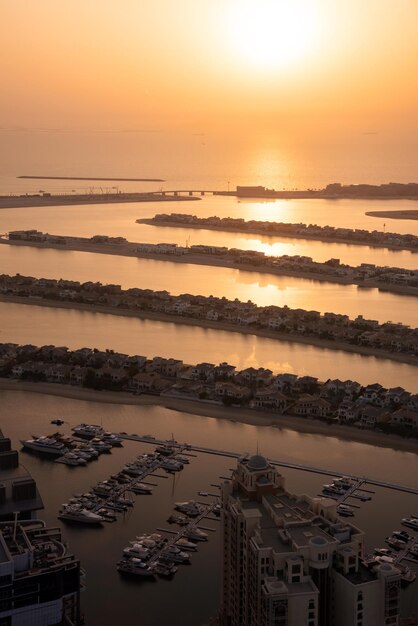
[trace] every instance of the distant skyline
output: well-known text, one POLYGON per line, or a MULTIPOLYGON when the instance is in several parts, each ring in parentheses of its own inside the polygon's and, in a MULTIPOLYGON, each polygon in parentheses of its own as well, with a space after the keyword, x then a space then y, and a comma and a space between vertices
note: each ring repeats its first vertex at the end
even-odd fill
POLYGON ((294 144, 304 139, 327 142, 336 135, 342 138, 377 133, 390 142, 418 143, 418 86, 416 81, 418 4, 415 0, 287 0, 156 0, 152 3, 139 0, 75 1, 69 3, 46 0, 13 2, 2 0, 1 48, 2 98, 0 104, 1 128, 13 128, 139 132, 176 130, 273 136, 276 140, 294 144))

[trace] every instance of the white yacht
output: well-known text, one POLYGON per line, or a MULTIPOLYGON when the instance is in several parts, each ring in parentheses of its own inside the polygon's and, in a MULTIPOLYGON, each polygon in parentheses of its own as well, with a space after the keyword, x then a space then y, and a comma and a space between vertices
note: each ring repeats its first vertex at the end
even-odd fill
POLYGON ((140 559, 134 558, 129 559, 124 559, 120 560, 117 564, 117 570, 122 573, 134 575, 138 576, 153 577, 155 576, 153 569, 140 559))
POLYGON ((164 444, 156 448, 156 452, 161 455, 165 456, 169 456, 175 453, 176 452, 176 448, 175 447, 164 444))
POLYGON ((33 450, 37 452, 59 456, 61 456, 67 452, 68 452, 68 448, 62 443, 57 441, 53 438, 43 436, 35 438, 26 440, 21 440, 22 447, 33 450))
POLYGON ((131 491, 136 494, 139 495, 151 495, 152 493, 152 487, 143 483, 139 482, 141 483, 136 483, 131 487, 131 491))
POLYGON ((197 544, 183 537, 176 541, 176 546, 178 546, 185 549, 195 551, 197 550, 197 544))
POLYGON ((175 459, 166 458, 160 462, 160 466, 161 468, 166 470, 167 471, 181 471, 183 468, 183 464, 178 461, 174 460, 175 459))
POLYGON ((152 549, 159 548, 163 547, 166 543, 168 539, 161 537, 163 536, 157 533, 154 533, 150 535, 144 534, 140 536, 137 536, 135 541, 130 542, 132 546, 136 543, 139 543, 147 548, 152 549))
POLYGON ((405 543, 397 538, 393 536, 390 536, 385 539, 385 543, 386 543, 392 548, 398 551, 404 549, 405 545, 405 543))
POLYGON ((184 536, 192 541, 207 541, 208 539, 208 534, 195 526, 192 527, 185 531, 184 536))
POLYGON ((113 522, 117 521, 117 516, 108 509, 109 508, 103 507, 97 510, 97 514, 101 516, 105 522, 113 522))
POLYGON ((326 493, 330 493, 339 496, 345 495, 345 489, 339 487, 333 484, 327 484, 323 485, 323 492, 326 493))
POLYGON ((332 484, 337 486, 346 490, 352 487, 353 487, 354 483, 353 479, 344 476, 337 478, 333 479, 332 484))
POLYGON ((84 467, 87 463, 87 460, 78 454, 73 451, 70 451, 65 453, 62 457, 58 458, 55 462, 58 462, 73 466, 79 466, 83 465, 84 467))
POLYGON ((183 526, 188 525, 189 521, 186 517, 172 514, 167 520, 168 523, 173 524, 179 524, 177 525, 183 526))
POLYGON ((90 441, 90 445, 100 453, 109 452, 111 452, 112 447, 111 444, 104 442, 101 438, 97 437, 95 437, 90 441))
POLYGON ((189 501, 187 502, 183 502, 175 503, 175 509, 185 514, 190 517, 196 517, 205 511, 204 507, 198 503, 194 501, 189 501))
POLYGON ((158 575, 164 577, 168 577, 173 575, 177 572, 177 568, 173 562, 168 561, 164 562, 157 561, 152 564, 152 570, 158 575))
POLYGON ((86 509, 78 506, 67 505, 58 516, 59 519, 85 524, 94 525, 101 525, 103 521, 103 517, 86 509))
POLYGON ((163 549, 160 556, 160 560, 167 561, 171 561, 177 563, 185 563, 190 561, 190 555, 187 553, 182 551, 173 545, 163 549))
POLYGON ((408 517, 410 518, 402 518, 401 522, 403 525, 413 529, 413 530, 418 531, 418 518, 412 517, 408 517))
POLYGON ((102 440, 107 443, 108 443, 113 447, 117 446, 122 448, 123 444, 122 439, 114 434, 109 432, 104 432, 102 436, 102 440))
POLYGON ((405 544, 406 543, 408 543, 412 538, 412 536, 407 532, 403 530, 399 531, 393 531, 392 535, 398 539, 405 544))
POLYGON ((337 512, 340 516, 345 517, 350 517, 354 516, 354 512, 353 511, 349 506, 343 504, 339 504, 337 508, 337 512))
POLYGON ((150 557, 151 553, 150 549, 138 542, 137 542, 132 545, 128 547, 126 547, 123 551, 124 556, 138 558, 142 559, 146 559, 150 557))
POLYGON ((374 548, 374 554, 378 556, 392 556, 393 554, 392 550, 385 548, 374 548))
POLYGON ((92 492, 97 495, 101 497, 109 497, 114 493, 115 487, 113 483, 109 481, 103 481, 92 487, 92 492))
POLYGON ((93 456, 87 451, 79 449, 75 449, 73 452, 73 454, 77 457, 81 459, 83 459, 87 462, 91 461, 93 458, 93 456))
POLYGON ((76 436, 84 438, 91 439, 97 436, 104 434, 104 430, 101 426, 92 424, 87 424, 83 423, 71 429, 76 436))
POLYGON ((144 470, 138 467, 136 464, 132 463, 127 463, 122 469, 123 472, 131 476, 141 476, 144 472, 144 470))
POLYGON ((190 461, 187 457, 181 456, 176 456, 175 459, 184 464, 189 464, 190 462, 190 461))
POLYGON ((418 558, 418 542, 415 542, 409 549, 409 555, 413 557, 416 561, 418 558))

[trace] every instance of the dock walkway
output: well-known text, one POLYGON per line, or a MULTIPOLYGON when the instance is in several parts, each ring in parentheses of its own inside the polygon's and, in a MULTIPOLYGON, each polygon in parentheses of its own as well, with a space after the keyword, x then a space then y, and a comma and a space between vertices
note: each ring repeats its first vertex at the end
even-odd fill
MULTIPOLYGON (((167 440, 152 439, 138 435, 128 435, 124 433, 114 433, 119 437, 123 439, 156 445, 170 445, 178 448, 184 450, 236 459, 245 457, 246 455, 238 452, 222 450, 185 443, 181 444, 175 441, 167 440)), ((406 485, 384 481, 348 473, 344 473, 345 476, 353 480, 357 483, 366 484, 411 494, 418 495, 418 488, 406 485)), ((301 464, 280 460, 269 459, 270 463, 275 466, 335 477, 341 477, 342 473, 336 470, 301 464)))

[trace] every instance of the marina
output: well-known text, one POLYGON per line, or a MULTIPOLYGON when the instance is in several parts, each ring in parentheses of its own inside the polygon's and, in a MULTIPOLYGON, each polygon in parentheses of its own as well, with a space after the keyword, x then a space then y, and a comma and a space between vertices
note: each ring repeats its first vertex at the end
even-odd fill
MULTIPOLYGON (((148 443, 123 438, 124 448, 113 448, 111 455, 103 455, 99 463, 91 463, 81 471, 48 461, 37 455, 25 455, 24 462, 38 478, 44 492, 49 525, 57 525, 56 512, 75 494, 86 493, 96 484, 116 474, 140 452, 147 453, 168 440, 186 441, 198 446, 229 451, 254 450, 257 440, 262 451, 271 458, 329 470, 329 476, 282 467, 282 471, 294 491, 314 495, 320 492, 322 484, 340 476, 345 476, 355 468, 358 476, 367 476, 414 486, 414 455, 392 450, 310 435, 302 435, 284 430, 239 425, 228 421, 214 420, 172 411, 159 407, 125 406, 92 401, 88 402, 33 393, 0 391, 4 426, 13 434, 15 441, 26 438, 29 433, 49 433, 47 426, 52 418, 58 415, 65 420, 64 434, 81 423, 103 424, 104 429, 113 433, 142 433, 148 443), (325 445, 329 453, 325 459, 322 450, 325 445), (399 463, 400 471, 395 470, 394 461, 399 463)), ((181 548, 190 554, 192 565, 188 567, 177 565, 178 571, 171 577, 158 577, 159 583, 148 577, 120 576, 115 567, 122 554, 123 548, 137 537, 154 531, 167 537, 163 530, 171 529, 175 532, 178 527, 168 522, 169 517, 186 518, 184 514, 173 510, 175 503, 193 500, 205 502, 206 498, 197 496, 199 491, 218 493, 219 475, 230 478, 229 469, 236 463, 233 458, 187 450, 191 470, 175 474, 160 470, 156 473, 166 479, 150 477, 145 481, 160 485, 153 489, 153 497, 143 497, 125 512, 116 513, 119 523, 102 523, 101 527, 65 523, 65 533, 74 552, 80 556, 88 574, 88 592, 82 595, 86 613, 94 623, 106 623, 106 619, 119 620, 122 614, 124 623, 134 626, 138 600, 151 617, 143 621, 145 626, 169 618, 170 611, 165 608, 178 601, 189 607, 190 593, 208 617, 215 612, 219 595, 216 575, 218 571, 220 532, 206 531, 209 540, 198 543, 198 551, 181 548), (118 607, 113 603, 114 593, 120 600, 118 607), (212 581, 208 587, 202 584, 203 579, 212 581)), ((373 546, 385 546, 384 539, 392 529, 401 528, 399 520, 414 512, 416 495, 377 488, 372 501, 357 509, 354 523, 367 532, 365 552, 373 551, 373 546)), ((415 606, 414 584, 401 591, 410 615, 415 606)), ((194 610, 183 619, 186 626, 195 626, 194 610)), ((198 526, 217 527, 217 522, 203 522, 198 526)))
MULTIPOLYGON (((418 495, 418 488, 386 481, 380 481, 372 478, 360 477, 353 474, 345 474, 349 479, 354 481, 352 491, 350 490, 350 495, 362 485, 366 483, 372 485, 407 493, 418 495)), ((180 449, 186 449, 190 451, 238 459, 243 457, 242 453, 211 448, 190 444, 180 444, 174 441, 168 440, 173 447, 180 449)), ((332 476, 338 475, 337 471, 324 468, 307 465, 292 463, 280 460, 268 459, 272 465, 325 475, 332 476)), ((129 435, 125 433, 116 433, 122 439, 146 443, 165 444, 167 440, 159 440, 154 438, 151 442, 148 436, 144 436, 133 434, 129 435)), ((348 498, 347 493, 343 497, 348 498)), ((369 495, 366 499, 370 499, 369 495)))
POLYGON ((415 533, 409 533, 404 530, 393 531, 391 535, 386 538, 385 542, 390 548, 375 548, 373 555, 366 555, 363 560, 368 567, 372 567, 376 564, 384 562, 394 565, 400 572, 403 585, 408 585, 416 581, 416 571, 403 563, 406 561, 416 566, 418 562, 418 518, 411 516, 405 524, 405 519, 400 520, 402 524, 414 529, 415 533))
MULTIPOLYGON (((100 455, 106 453, 111 453, 113 447, 122 447, 122 440, 111 433, 107 433, 100 427, 95 426, 90 429, 91 437, 87 437, 88 441, 80 440, 71 436, 66 436, 59 432, 46 436, 34 436, 30 439, 25 439, 20 441, 24 451, 34 452, 51 459, 55 462, 65 464, 72 467, 81 466, 85 466, 89 461, 97 460, 100 455)), ((79 436, 76 428, 72 430, 74 435, 79 436)), ((57 420, 51 420, 57 425, 63 424, 57 424, 57 420)))
POLYGON ((144 576, 155 578, 156 576, 167 577, 174 575, 177 571, 177 565, 190 563, 190 551, 194 552, 198 551, 198 543, 209 539, 206 530, 213 532, 217 529, 198 526, 203 520, 208 519, 219 522, 220 510, 220 505, 216 500, 209 504, 191 502, 187 503, 182 503, 187 517, 183 518, 178 531, 157 528, 157 532, 150 535, 145 534, 138 537, 123 550, 123 557, 117 564, 117 570, 121 573, 140 577, 144 576), (158 533, 169 534, 168 538, 158 533), (210 517, 211 512, 215 517, 210 517))
MULTIPOLYGON (((114 512, 121 513, 125 512, 134 505, 130 495, 151 495, 154 484, 144 481, 149 477, 166 478, 156 473, 161 469, 169 473, 180 472, 185 465, 178 458, 179 453, 185 454, 189 446, 175 446, 163 442, 153 453, 138 455, 134 461, 125 464, 119 472, 111 475, 109 479, 100 481, 86 493, 74 495, 68 502, 63 504, 58 516, 59 518, 71 522, 99 526, 104 522, 113 522, 118 519, 114 512)), ((80 432, 80 429, 90 436, 99 427, 92 425, 83 424, 72 430, 80 432)), ((119 440, 119 436, 112 435, 119 440)))

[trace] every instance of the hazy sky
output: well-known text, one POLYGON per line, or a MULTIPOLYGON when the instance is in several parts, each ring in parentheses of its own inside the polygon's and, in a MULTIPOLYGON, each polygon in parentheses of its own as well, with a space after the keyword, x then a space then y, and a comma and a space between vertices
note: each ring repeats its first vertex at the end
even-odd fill
POLYGON ((337 131, 342 134, 375 132, 400 141, 418 141, 418 0, 0 0, 0 70, 1 76, 0 127, 87 129, 185 129, 196 132, 227 129, 242 132, 272 133, 298 138, 307 134, 326 137, 337 131))

